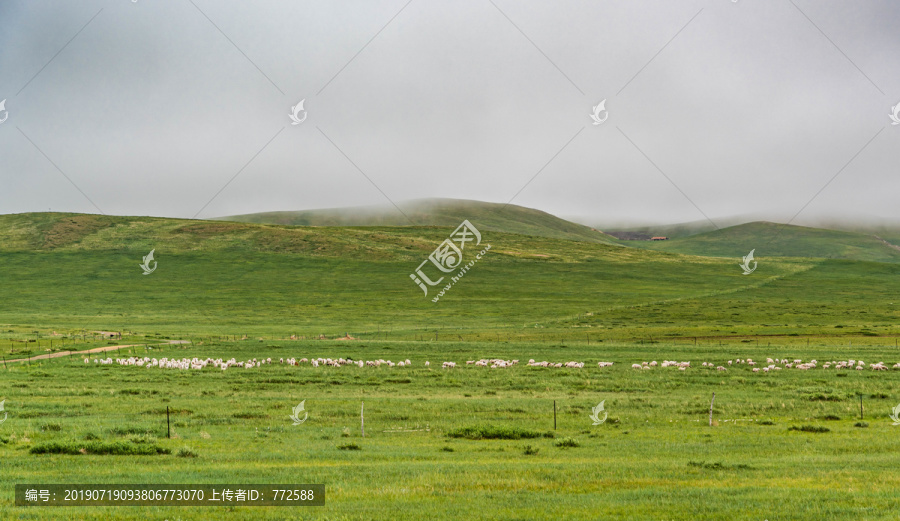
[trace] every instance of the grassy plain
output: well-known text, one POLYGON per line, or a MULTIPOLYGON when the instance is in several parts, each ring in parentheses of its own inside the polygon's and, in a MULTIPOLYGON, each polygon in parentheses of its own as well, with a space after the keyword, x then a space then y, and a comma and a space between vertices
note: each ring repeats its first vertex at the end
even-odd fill
MULTIPOLYGON (((728 356, 845 359, 850 351, 839 347, 731 346, 549 345, 545 343, 349 341, 243 341, 154 349, 149 356, 274 358, 275 364, 252 369, 186 371, 84 364, 79 357, 17 365, 2 374, 8 417, 0 432, 0 516, 4 519, 209 519, 212 513, 221 520, 266 519, 586 519, 894 519, 900 506, 896 429, 887 415, 899 399, 900 372, 814 370, 753 374, 747 365, 720 372, 698 366, 701 360, 722 364, 728 356), (327 483, 327 505, 294 511, 283 507, 190 508, 152 507, 22 509, 11 506, 13 484, 24 482, 114 483, 265 482, 327 483), (31 449, 53 442, 78 447, 97 441, 159 447, 172 453, 146 456, 32 454, 31 449), (413 359, 411 368, 321 368, 281 366, 277 359, 291 356, 413 359), (463 361, 481 357, 587 361, 584 369, 441 367, 442 360, 463 361), (455 429, 474 426, 515 427, 542 435, 531 440, 474 440, 447 436, 455 429), (692 369, 632 370, 630 363, 661 359, 694 360, 692 369), (307 423, 293 427, 288 416, 298 401, 306 399, 307 423), (607 422, 594 427, 589 410, 604 399, 607 422), (175 439, 166 439, 165 406, 172 408, 175 439), (711 394, 716 393, 713 428, 707 424, 711 394), (365 437, 360 436, 360 402, 365 402, 365 437), (827 432, 802 432, 789 428, 826 427, 827 432), (860 426, 859 395, 863 396, 865 428, 860 426), (556 446, 564 438, 575 439, 576 448, 556 446), (599 360, 616 362, 613 367, 597 369, 599 360), (553 400, 557 403, 557 429, 553 430, 553 400), (340 450, 351 443, 362 450, 340 450), (183 448, 196 456, 178 456, 183 448)), ((893 362, 900 357, 885 347, 857 346, 851 352, 862 360, 893 362)))
MULTIPOLYGON (((412 368, 291 368, 275 364, 257 369, 182 371, 84 364, 79 356, 4 365, 0 372, 0 396, 9 419, 0 424, 0 519, 324 519, 332 520, 411 519, 895 519, 900 505, 895 493, 900 475, 890 411, 900 400, 900 371, 785 370, 755 375, 744 365, 721 373, 698 365, 741 357, 899 362, 900 263, 879 261, 878 244, 860 260, 825 258, 796 251, 792 257, 757 255, 759 269, 749 276, 740 275, 738 243, 699 255, 491 231, 482 234, 492 250, 436 304, 423 294, 408 276, 452 229, 444 227, 323 228, 67 214, 0 215, 0 354, 7 359, 114 344, 147 344, 129 351, 146 356, 235 358, 342 357, 414 361, 412 368), (80 483, 325 482, 328 505, 296 512, 282 508, 137 508, 20 509, 12 506, 13 484, 31 481, 80 483), (584 369, 440 367, 440 362, 492 358, 587 362, 584 369), (537 438, 482 440, 449 437, 452 431, 469 427, 518 428, 538 434, 537 438), (692 370, 632 370, 631 363, 662 359, 693 361, 692 370), (295 428, 288 418, 292 407, 305 398, 310 420, 295 428), (587 414, 604 399, 608 422, 594 427, 587 414), (154 248, 158 269, 145 277, 137 264, 154 248), (175 439, 165 439, 165 406, 172 408, 175 439), (104 447, 153 455, 93 455, 104 447), (359 432, 359 405, 365 400, 366 438, 359 432), (710 400, 715 391, 715 426, 706 425, 710 400), (96 331, 122 331, 123 338, 100 339, 96 331), (171 338, 191 340, 187 346, 157 345, 171 338), (612 368, 597 369, 600 360, 616 362, 612 368), (558 407, 554 438, 552 412, 554 399, 558 407), (862 395, 865 419, 857 418, 862 395), (358 340, 332 340, 348 333, 358 340)), ((823 252, 831 235, 818 237, 823 252)))

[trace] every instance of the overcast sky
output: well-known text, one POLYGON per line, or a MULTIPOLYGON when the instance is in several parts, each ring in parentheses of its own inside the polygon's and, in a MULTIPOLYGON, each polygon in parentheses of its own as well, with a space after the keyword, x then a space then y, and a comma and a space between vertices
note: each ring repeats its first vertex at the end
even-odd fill
POLYGON ((900 218, 900 126, 891 126, 891 107, 900 104, 900 2, 893 0, 589 0, 581 1, 469 0, 303 1, 119 0, 64 2, 1 0, 0 5, 0 100, 6 99, 0 130, 0 213, 55 211, 203 218, 242 213, 380 204, 434 196, 509 203, 600 222, 682 222, 749 214, 788 220, 805 206, 801 218, 848 215, 900 218), (292 126, 289 109, 305 98, 305 122, 292 126), (606 98, 605 123, 592 125, 591 108, 606 98))

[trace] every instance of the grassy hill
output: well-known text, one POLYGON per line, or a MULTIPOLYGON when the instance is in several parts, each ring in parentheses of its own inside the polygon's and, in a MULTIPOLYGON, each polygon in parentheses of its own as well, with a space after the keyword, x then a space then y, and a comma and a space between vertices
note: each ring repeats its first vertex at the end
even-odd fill
POLYGON ((900 248, 896 248, 875 236, 856 232, 830 230, 764 222, 754 222, 690 236, 671 239, 667 241, 622 241, 623 244, 660 251, 676 252, 685 254, 729 257, 739 259, 753 248, 757 259, 764 257, 796 257, 855 260, 893 263, 900 262, 900 248))
POLYGON ((637 234, 649 236, 665 236, 671 238, 675 238, 686 237, 715 230, 715 227, 707 220, 684 223, 635 226, 613 226, 607 227, 599 225, 595 227, 601 229, 605 232, 614 235, 625 233, 637 234))
MULTIPOLYGON (((122 480, 164 484, 202 482, 289 483, 301 472, 305 481, 327 484, 328 502, 310 513, 312 519, 474 519, 502 502, 506 518, 527 519, 647 519, 694 519, 698 497, 718 519, 775 519, 770 506, 775 493, 780 516, 798 519, 873 519, 871 511, 895 512, 894 482, 882 478, 898 466, 890 418, 900 373, 827 369, 753 372, 749 365, 727 363, 734 358, 896 361, 900 355, 900 263, 814 258, 762 257, 755 273, 743 277, 734 257, 699 256, 591 242, 482 230, 482 245, 492 247, 437 304, 426 298, 408 276, 456 226, 315 227, 57 213, 0 216, 0 343, 5 407, 0 435, 1 485, 0 519, 20 519, 26 507, 13 507, 12 486, 58 476, 94 483, 122 480), (274 363, 248 369, 174 370, 98 363, 97 357, 271 359, 274 363), (282 357, 412 360, 411 367, 282 365, 282 357), (586 362, 585 368, 479 368, 464 361, 486 358, 586 362), (6 364, 5 360, 121 343, 84 364, 84 354, 6 364), (690 370, 633 370, 630 364, 665 359, 694 362, 690 370), (159 265, 147 276, 137 264, 153 248, 159 265), (292 423, 288 414, 301 402, 309 411, 302 426, 292 423), (124 339, 94 340, 93 330, 125 332, 124 339), (596 424, 589 414, 604 403, 604 423, 596 424), (456 361, 460 367, 443 370, 441 361, 456 361), (874 484, 848 491, 847 482, 874 484), (191 339, 191 343, 163 343, 170 338, 191 339), (713 395, 714 425, 707 424, 713 395), (856 414, 864 398, 865 422, 856 414), (600 370, 599 360, 615 362, 600 370)), ((138 520, 146 518, 146 509, 57 507, 68 519, 138 520)), ((278 518, 284 508, 239 506, 221 510, 221 521, 278 518)), ((203 519, 208 508, 153 507, 159 518, 203 519)), ((715 254, 716 239, 703 246, 715 254)))
POLYGON ((615 239, 589 227, 564 220, 542 211, 518 206, 465 200, 443 199, 427 199, 405 202, 398 205, 408 219, 391 206, 381 206, 258 213, 217 218, 221 220, 262 224, 313 226, 392 226, 434 226, 455 227, 466 218, 481 231, 497 231, 552 238, 611 243, 615 239))
POLYGON ((900 264, 766 256, 759 245, 760 267, 752 276, 742 276, 733 255, 722 258, 486 231, 481 246, 491 245, 490 251, 437 303, 431 301, 437 287, 426 297, 409 276, 454 228, 450 227, 306 227, 176 219, 40 213, 0 216, 0 323, 15 331, 51 328, 126 330, 174 334, 190 331, 229 334, 337 334, 381 331, 399 338, 482 338, 631 340, 651 338, 732 337, 743 335, 891 335, 897 333, 896 295, 900 293, 900 264), (145 277, 138 264, 152 248, 159 268, 145 277))

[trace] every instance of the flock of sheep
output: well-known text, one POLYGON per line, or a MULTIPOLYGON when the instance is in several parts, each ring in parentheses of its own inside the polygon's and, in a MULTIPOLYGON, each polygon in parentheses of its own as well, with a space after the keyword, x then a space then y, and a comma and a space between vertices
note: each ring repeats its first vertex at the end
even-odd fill
MULTIPOLYGON (((170 358, 130 357, 120 358, 93 359, 94 364, 109 365, 115 363, 122 366, 134 366, 151 368, 176 369, 186 370, 191 369, 199 370, 209 366, 215 367, 224 371, 231 367, 237 367, 248 369, 272 363, 272 359, 268 358, 259 360, 255 358, 245 361, 238 361, 234 358, 228 360, 208 358, 204 359, 196 358, 168 359, 170 358)), ((354 365, 360 367, 379 367, 383 365, 389 367, 407 367, 412 366, 412 362, 408 359, 397 362, 382 359, 365 361, 340 358, 335 359, 327 358, 317 358, 313 359, 301 358, 281 358, 278 363, 296 366, 307 363, 313 367, 327 366, 338 367, 349 365, 354 365)), ((466 361, 465 365, 470 365, 478 367, 503 368, 511 367, 518 364, 520 360, 488 359, 466 361)), ((583 368, 585 363, 573 361, 556 363, 544 361, 538 362, 531 358, 527 365, 535 367, 568 368, 583 368)), ((442 363, 442 368, 455 368, 457 364, 451 361, 446 361, 442 363)), ((600 368, 612 366, 614 362, 597 362, 600 368)), ((425 360, 423 367, 430 367, 430 362, 425 360)), ((84 364, 90 363, 90 358, 84 358, 84 364)))
MULTIPOLYGON (((273 363, 271 358, 237 361, 234 357, 228 360, 208 358, 204 359, 194 358, 171 359, 165 358, 132 357, 120 358, 93 359, 94 364, 109 365, 115 363, 119 365, 184 370, 191 369, 198 370, 211 366, 224 371, 231 367, 250 369, 273 363)), ((749 358, 728 360, 724 365, 718 365, 708 362, 702 362, 701 367, 714 368, 718 371, 727 371, 729 367, 747 365, 753 373, 776 371, 787 369, 809 370, 819 368, 819 362, 814 359, 809 361, 767 358, 764 366, 749 358)), ((397 362, 381 359, 368 361, 339 358, 317 358, 313 359, 301 358, 281 358, 278 363, 296 366, 307 363, 313 367, 327 366, 338 367, 349 365, 360 367, 412 367, 412 362, 408 359, 397 362)), ((676 367, 683 372, 692 366, 690 361, 682 362, 665 360, 660 364, 655 361, 631 364, 633 369, 650 370, 656 367, 676 367)), ((466 366, 497 368, 508 368, 518 364, 520 360, 488 359, 465 361, 466 366)), ((845 369, 861 371, 866 369, 866 364, 861 360, 851 360, 826 362, 820 366, 824 369, 833 368, 837 370, 845 369)), ((531 358, 526 365, 533 367, 556 368, 584 368, 584 362, 569 361, 556 363, 545 361, 538 362, 531 358)), ((870 370, 881 371, 889 369, 883 362, 867 364, 870 370)), ((441 368, 449 369, 457 367, 457 362, 444 361, 441 368)), ((612 366, 614 362, 597 362, 599 368, 612 366)), ((890 367, 900 370, 900 362, 890 367)), ((425 360, 423 367, 430 367, 430 362, 425 360)), ((85 358, 84 363, 89 363, 91 359, 85 358)))
MULTIPOLYGON (((814 359, 804 363, 802 359, 791 360, 767 358, 765 367, 753 367, 759 364, 748 357, 747 359, 733 359, 726 362, 727 366, 748 365, 753 373, 776 371, 784 369, 792 369, 806 370, 818 368, 818 361, 814 359)), ((866 364, 861 360, 850 359, 845 361, 832 361, 823 363, 821 368, 826 369, 834 367, 834 369, 849 369, 861 371, 865 369, 866 364)), ((691 366, 691 362, 662 361, 661 367, 667 367, 674 366, 683 371, 691 366)), ((656 361, 632 364, 632 369, 648 370, 658 365, 656 361)), ((889 369, 883 362, 867 364, 870 370, 881 371, 889 369)), ((729 369, 723 365, 718 365, 708 362, 702 362, 701 367, 714 368, 719 371, 726 371, 729 369)), ((896 363, 891 368, 900 369, 900 363, 896 363)))

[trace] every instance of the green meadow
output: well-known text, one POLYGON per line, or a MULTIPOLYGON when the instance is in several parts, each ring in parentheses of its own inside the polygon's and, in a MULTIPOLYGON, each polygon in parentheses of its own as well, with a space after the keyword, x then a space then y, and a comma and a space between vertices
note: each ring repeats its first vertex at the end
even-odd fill
MULTIPOLYGON (((0 515, 5 519, 243 519, 721 519, 894 519, 899 508, 896 431, 888 415, 897 401, 898 372, 816 370, 755 374, 745 365, 722 372, 700 366, 700 360, 721 364, 731 352, 764 361, 766 356, 826 360, 845 358, 846 349, 823 347, 735 348, 620 344, 600 346, 548 345, 544 343, 265 341, 252 340, 135 351, 135 355, 158 357, 272 357, 275 363, 257 368, 180 370, 83 363, 80 356, 18 365, 4 373, 7 419, 0 438, 3 469, 0 515), (326 506, 291 509, 284 507, 72 507, 18 508, 11 506, 13 484, 22 482, 105 483, 326 483, 326 506), (291 356, 413 360, 412 367, 321 367, 280 365, 279 358, 291 356), (464 361, 477 356, 587 362, 583 369, 527 367, 496 368, 465 366, 464 361), (630 363, 665 358, 695 361, 687 372, 675 368, 631 369, 630 363), (296 427, 287 416, 302 399, 310 416, 296 427), (125 446, 125 455, 94 454, 97 444, 125 446), (593 426, 590 409, 604 400, 606 422, 593 426), (170 407, 172 438, 167 438, 165 407, 170 407), (462 367, 441 369, 444 360, 456 360, 462 367), (148 448, 156 454, 133 455, 126 452, 148 448), (364 402, 365 436, 361 433, 360 408, 364 402), (714 392, 713 427, 707 417, 714 392), (612 367, 596 368, 600 360, 616 362, 612 367), (39 452, 67 450, 73 454, 39 452)), ((864 360, 877 360, 885 350, 873 346, 853 349, 864 360)))
MULTIPOLYGON (((310 226, 68 214, 0 215, 0 395, 7 419, 0 424, 0 519, 224 519, 418 520, 645 519, 873 520, 897 518, 900 456, 893 450, 898 432, 889 415, 900 400, 900 371, 823 369, 829 360, 899 363, 900 266, 874 241, 856 240, 853 255, 830 255, 835 235, 788 230, 793 243, 815 245, 757 254, 758 270, 742 276, 739 258, 769 235, 763 224, 681 252, 676 242, 639 248, 532 213, 526 234, 482 229, 482 242, 492 249, 436 304, 408 277, 454 226, 310 226), (14 507, 13 485, 30 483, 325 483, 327 500, 323 507, 14 507), (274 359, 258 368, 184 370, 98 364, 105 357, 274 359), (278 362, 287 357, 412 360, 411 367, 292 367, 278 362), (820 367, 753 373, 747 364, 726 365, 729 359, 817 359, 820 367), (528 367, 528 359, 585 362, 583 369, 528 367), (632 369, 632 363, 690 360, 691 368, 632 369), (509 368, 474 367, 464 362, 484 358, 519 359, 509 368), (303 399, 310 418, 294 426, 288 415, 303 399), (145 276, 138 264, 153 249, 158 269, 145 276), (134 346, 88 356, 70 352, 116 345, 134 346), (607 420, 594 426, 589 414, 603 401, 607 420), (361 431, 360 406, 365 402, 365 437, 361 431), (702 361, 729 368, 725 372, 702 366, 702 361)), ((523 216, 515 213, 492 222, 497 226, 523 216)))

